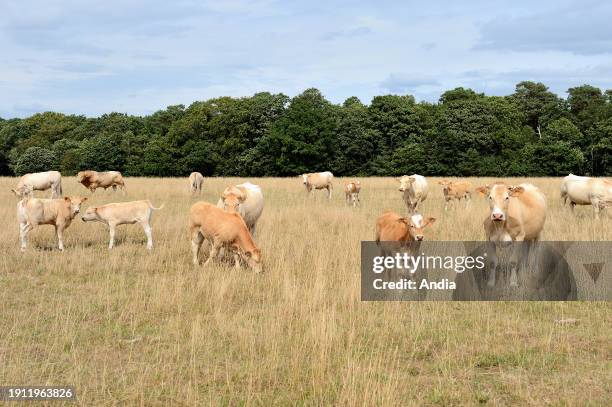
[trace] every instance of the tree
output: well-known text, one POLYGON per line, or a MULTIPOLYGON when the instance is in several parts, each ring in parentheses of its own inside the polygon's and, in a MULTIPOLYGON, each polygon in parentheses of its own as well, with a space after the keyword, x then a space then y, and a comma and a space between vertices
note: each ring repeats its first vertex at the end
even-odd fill
POLYGON ((538 136, 541 137, 541 130, 542 126, 552 119, 557 118, 563 114, 563 102, 543 84, 538 82, 524 81, 516 85, 515 93, 509 97, 515 101, 523 113, 525 118, 525 124, 529 125, 538 136))
POLYGON ((16 175, 22 175, 27 173, 47 171, 52 170, 55 159, 54 151, 38 147, 29 147, 12 165, 12 169, 16 175))
POLYGON ((446 104, 459 101, 474 100, 485 96, 483 93, 478 93, 471 89, 468 88, 458 87, 451 90, 446 91, 440 96, 439 101, 442 104, 446 104))
POLYGON ((580 129, 567 118, 560 118, 549 123, 543 131, 543 140, 555 142, 556 141, 564 141, 573 146, 580 147, 586 147, 586 141, 580 129))
POLYGON ((575 119, 576 123, 581 130, 585 131, 595 124, 596 122, 605 118, 606 108, 606 99, 599 88, 588 85, 575 87, 568 89, 568 96, 567 100, 571 113, 575 119))

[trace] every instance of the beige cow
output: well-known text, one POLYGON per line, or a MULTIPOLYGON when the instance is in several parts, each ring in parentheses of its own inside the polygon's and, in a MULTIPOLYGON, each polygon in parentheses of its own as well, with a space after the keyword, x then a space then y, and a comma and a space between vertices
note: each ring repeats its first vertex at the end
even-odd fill
POLYGON ((246 181, 245 183, 233 186, 227 187, 222 194, 216 206, 227 211, 231 211, 239 213, 245 222, 252 236, 255 235, 256 226, 264 208, 264 199, 262 191, 259 186, 246 181))
POLYGON ((240 257, 256 272, 262 271, 262 259, 261 252, 256 246, 242 217, 237 212, 228 212, 207 202, 198 202, 191 206, 189 222, 193 260, 194 266, 199 263, 198 257, 201 246, 205 240, 212 243, 210 254, 204 265, 208 265, 217 255, 222 247, 227 248, 234 252, 235 267, 240 268, 240 257))
POLYGON ((562 201, 564 205, 569 201, 572 212, 576 205, 592 205, 596 218, 598 218, 600 212, 607 207, 612 205, 612 181, 604 179, 579 176, 570 174, 563 179, 560 188, 562 201))
POLYGON ((202 186, 204 178, 202 174, 199 172, 192 172, 189 177, 189 185, 190 191, 192 194, 196 194, 201 195, 202 190, 202 186))
POLYGON ((53 225, 55 228, 59 250, 64 250, 63 237, 64 230, 69 227, 73 219, 80 211, 81 204, 87 200, 87 198, 77 197, 63 197, 65 198, 50 199, 25 198, 18 202, 17 207, 17 214, 20 225, 20 232, 21 252, 26 250, 28 233, 38 225, 53 225))
POLYGON ((360 206, 359 192, 360 194, 361 186, 360 181, 348 181, 344 183, 344 188, 346 203, 355 207, 359 204, 360 206))
MULTIPOLYGON (((477 188, 478 191, 487 197, 490 209, 490 213, 485 219, 483 224, 487 240, 493 244, 490 257, 491 267, 487 284, 491 287, 495 286, 496 276, 496 270, 498 263, 498 252, 503 242, 538 242, 546 220, 546 203, 544 194, 534 185, 525 183, 517 186, 511 186, 501 182, 477 188)), ((528 259, 530 247, 514 244, 513 252, 510 261, 511 270, 510 281, 510 286, 514 287, 518 286, 517 269, 521 267, 518 263, 524 264, 528 259)))
POLYGON ((328 193, 328 199, 332 200, 331 199, 332 192, 333 188, 333 174, 329 171, 325 172, 315 173, 310 173, 302 174, 301 177, 307 193, 311 193, 312 189, 318 190, 322 189, 326 189, 328 193))
POLYGON ((420 175, 414 174, 410 176, 405 175, 396 179, 400 184, 399 191, 403 193, 403 199, 408 209, 409 214, 416 212, 419 204, 423 202, 427 198, 428 192, 428 184, 425 178, 420 175))
POLYGON ((469 181, 443 181, 445 180, 437 182, 443 187, 443 191, 445 202, 444 210, 446 211, 450 202, 461 201, 461 199, 465 199, 466 207, 468 206, 470 201, 473 187, 469 181))
POLYGON ((82 171, 77 174, 77 181, 94 193, 97 188, 102 188, 106 189, 112 187, 113 191, 116 191, 118 185, 122 190, 124 195, 126 194, 125 185, 121 172, 116 171, 100 172, 88 170, 89 171, 82 171))
POLYGON ((24 198, 28 196, 33 197, 33 191, 44 191, 51 188, 51 199, 59 198, 62 194, 61 175, 58 171, 46 171, 48 172, 31 173, 23 175, 19 180, 15 189, 11 191, 20 198, 24 198))
POLYGON ((138 223, 142 226, 147 238, 147 249, 150 251, 153 247, 151 220, 153 210, 159 210, 163 208, 163 204, 158 208, 154 207, 149 200, 141 200, 139 201, 112 203, 95 207, 89 207, 81 217, 84 222, 93 221, 101 222, 109 227, 110 236, 109 249, 114 248, 116 226, 126 224, 133 224, 138 223))

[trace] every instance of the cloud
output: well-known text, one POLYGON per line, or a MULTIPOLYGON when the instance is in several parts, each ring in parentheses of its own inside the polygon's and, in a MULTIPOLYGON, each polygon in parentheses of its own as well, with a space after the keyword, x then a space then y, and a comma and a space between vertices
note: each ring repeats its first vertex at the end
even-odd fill
POLYGON ((386 90, 393 93, 409 93, 414 92, 417 88, 426 87, 438 86, 440 85, 439 81, 431 77, 423 76, 416 74, 399 74, 395 73, 390 75, 381 83, 381 87, 386 90))
POLYGON ((329 41, 335 40, 341 38, 348 38, 348 39, 369 34, 373 31, 370 28, 365 26, 362 26, 351 29, 338 31, 329 32, 320 37, 322 40, 329 41))
POLYGON ((586 2, 573 2, 568 6, 539 13, 517 16, 499 16, 482 25, 480 33, 481 37, 474 49, 480 50, 528 52, 551 51, 569 52, 580 55, 607 54, 612 53, 612 25, 609 20, 612 13, 612 2, 586 2))

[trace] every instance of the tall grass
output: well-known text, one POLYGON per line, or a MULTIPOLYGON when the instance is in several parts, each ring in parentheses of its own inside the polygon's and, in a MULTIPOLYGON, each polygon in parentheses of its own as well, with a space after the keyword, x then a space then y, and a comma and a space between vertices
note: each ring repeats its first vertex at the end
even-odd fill
MULTIPOLYGON (((199 199, 215 203, 224 187, 242 181, 234 178, 205 179, 202 197, 189 196, 187 179, 127 179, 128 196, 97 191, 84 206, 148 198, 157 206, 165 202, 165 208, 153 214, 154 252, 147 254, 144 234, 138 225, 118 227, 116 249, 107 250, 108 232, 103 225, 76 221, 65 231, 65 253, 56 251, 52 227, 42 226, 30 233, 27 253, 19 253, 15 198, 9 195, 16 179, 0 178, 2 228, 0 242, 0 307, 0 385, 74 385, 80 405, 481 405, 609 405, 612 391, 611 306, 607 303, 366 303, 360 301, 359 273, 359 241, 373 239, 375 218, 386 209, 406 211, 395 181, 388 178, 362 178, 361 208, 346 207, 339 179, 330 203, 319 190, 307 197, 298 177, 291 179, 252 179, 263 188, 266 204, 255 238, 264 255, 265 273, 259 275, 218 265, 207 268, 191 266, 187 218, 190 205, 199 199), (557 325, 555 319, 577 318, 577 325, 557 325)), ((549 209, 543 240, 612 240, 610 214, 595 222, 589 208, 579 208, 574 216, 560 206, 557 179, 531 179, 547 194, 549 209)), ((444 214, 441 188, 430 178, 430 194, 421 211, 424 215, 439 218, 426 238, 436 240, 482 240, 486 202, 476 195, 467 209, 461 204, 444 214)), ((66 195, 91 196, 74 178, 65 177, 63 188, 66 195)), ((493 180, 472 179, 477 186, 493 180)))

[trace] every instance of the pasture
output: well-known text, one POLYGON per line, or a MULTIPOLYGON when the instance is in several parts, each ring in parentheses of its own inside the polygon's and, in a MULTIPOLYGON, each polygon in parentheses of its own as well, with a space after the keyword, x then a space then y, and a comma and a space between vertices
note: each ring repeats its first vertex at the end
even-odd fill
MULTIPOLYGON (((189 196, 187 179, 126 178, 127 195, 100 190, 92 195, 72 177, 63 177, 64 194, 90 197, 84 206, 146 198, 165 208, 152 214, 154 252, 146 253, 145 236, 139 225, 118 227, 115 248, 109 252, 106 226, 75 219, 65 233, 65 252, 57 252, 52 226, 41 226, 30 233, 26 254, 19 253, 16 198, 9 191, 17 183, 15 178, 0 178, 0 214, 5 223, 0 234, 1 259, 0 382, 4 385, 74 385, 80 405, 530 405, 609 405, 612 394, 612 306, 608 303, 429 302, 367 303, 360 301, 359 256, 360 240, 373 240, 375 219, 387 208, 404 214, 405 206, 392 178, 362 178, 361 208, 345 206, 342 179, 335 179, 332 200, 328 203, 322 190, 306 195, 300 178, 249 179, 262 187, 266 201, 255 239, 263 254, 265 272, 258 275, 247 269, 237 271, 219 264, 206 268, 191 266, 187 220, 189 207, 199 199, 215 203, 225 187, 245 180, 236 178, 205 178, 201 197, 189 196), (554 320, 576 318, 577 324, 559 325, 554 320)), ((596 222, 589 207, 578 207, 576 216, 560 206, 559 179, 531 179, 546 194, 549 210, 542 240, 612 240, 612 217, 609 212, 596 222)), ((431 193, 419 212, 438 218, 425 239, 438 240, 484 240, 482 221, 489 210, 484 199, 475 194, 467 211, 461 203, 444 214, 442 192, 436 178, 428 178, 431 193)), ((494 179, 470 179, 476 187, 494 179)))

